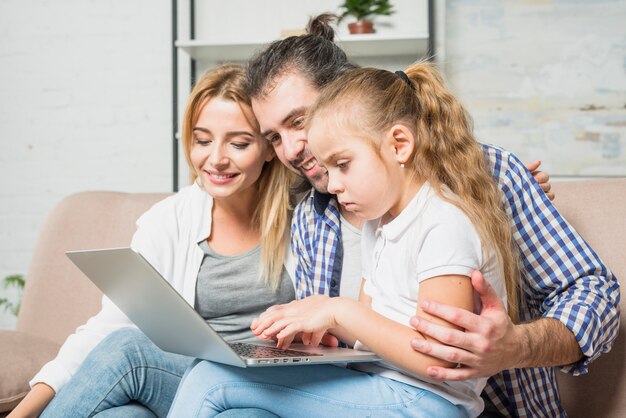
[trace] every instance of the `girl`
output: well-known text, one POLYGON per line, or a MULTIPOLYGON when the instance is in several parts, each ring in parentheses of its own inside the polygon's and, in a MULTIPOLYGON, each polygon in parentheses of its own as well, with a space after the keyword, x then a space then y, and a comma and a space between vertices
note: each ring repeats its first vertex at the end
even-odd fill
POLYGON ((511 315, 515 317, 515 262, 511 250, 511 232, 495 186, 485 166, 482 150, 472 135, 470 119, 462 107, 445 87, 438 73, 429 65, 420 63, 409 68, 406 73, 372 69, 357 69, 340 77, 324 89, 308 116, 308 142, 315 156, 328 170, 330 193, 336 194, 341 205, 366 220, 362 233, 363 282, 359 302, 344 298, 313 297, 270 308, 251 324, 254 332, 261 339, 277 338, 279 347, 287 348, 297 333, 303 333, 303 341, 316 345, 327 330, 357 348, 371 349, 384 360, 380 363, 362 364, 344 368, 330 366, 290 367, 247 371, 201 361, 181 383, 170 416, 212 416, 226 409, 256 407, 280 416, 393 416, 444 417, 477 416, 484 408, 480 395, 487 379, 474 379, 462 382, 437 382, 427 379, 426 370, 431 365, 451 365, 412 350, 408 341, 423 337, 408 325, 411 315, 422 315, 418 301, 428 299, 476 310, 469 274, 477 268, 508 303, 511 315), (507 284, 498 280, 506 276, 507 284))
MULTIPOLYGON (((244 73, 242 67, 227 65, 207 72, 194 87, 185 112, 183 131, 183 145, 192 176, 192 184, 154 206, 137 221, 138 228, 132 240, 132 247, 141 253, 226 340, 235 341, 255 339, 249 328, 250 321, 269 306, 294 300, 294 287, 283 265, 287 242, 289 191, 292 175, 274 156, 272 148, 261 135, 244 90, 244 73)), ((135 328, 131 322, 105 297, 102 310, 68 338, 55 359, 46 365, 31 382, 33 389, 10 417, 38 415, 52 399, 42 416, 105 416, 161 417, 167 414, 181 376, 194 359, 161 351, 135 328)))

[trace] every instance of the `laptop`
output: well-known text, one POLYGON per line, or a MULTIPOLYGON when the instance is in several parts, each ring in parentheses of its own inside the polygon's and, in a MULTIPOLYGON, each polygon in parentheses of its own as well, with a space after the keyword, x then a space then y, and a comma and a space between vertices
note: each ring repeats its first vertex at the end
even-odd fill
POLYGON ((247 343, 227 343, 184 299, 141 254, 128 247, 121 248, 75 251, 65 252, 72 262, 106 295, 117 305, 138 328, 162 350, 239 367, 256 367, 375 361, 380 360, 374 353, 346 348, 321 346, 313 347, 300 344, 292 344, 288 350, 277 349, 271 342, 247 343))

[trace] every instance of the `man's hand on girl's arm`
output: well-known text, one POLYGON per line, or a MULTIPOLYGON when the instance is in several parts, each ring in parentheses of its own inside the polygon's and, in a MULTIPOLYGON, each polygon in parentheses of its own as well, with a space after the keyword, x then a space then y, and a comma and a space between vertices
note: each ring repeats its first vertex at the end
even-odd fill
POLYGON ((479 295, 483 305, 480 315, 461 309, 430 301, 421 304, 422 311, 457 325, 466 331, 460 331, 440 326, 422 318, 413 317, 410 324, 422 334, 440 340, 442 344, 415 338, 411 343, 414 350, 443 360, 462 364, 457 368, 430 367, 427 372, 430 377, 442 380, 465 380, 470 378, 491 376, 505 369, 527 367, 543 367, 565 365, 582 359, 582 352, 573 334, 560 321, 549 318, 542 318, 532 322, 516 325, 512 323, 501 300, 479 272, 475 271, 472 275, 472 285, 479 295))

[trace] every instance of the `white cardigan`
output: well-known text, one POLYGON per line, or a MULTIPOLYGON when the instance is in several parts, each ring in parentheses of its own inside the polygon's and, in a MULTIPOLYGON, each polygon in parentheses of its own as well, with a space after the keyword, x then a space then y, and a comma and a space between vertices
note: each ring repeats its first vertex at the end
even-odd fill
MULTIPOLYGON (((212 197, 194 183, 184 188, 177 193, 157 203, 137 220, 137 229, 132 239, 131 247, 143 255, 184 298, 190 305, 194 305, 197 276, 204 254, 198 243, 209 237, 211 230, 211 214, 213 203, 212 197)), ((108 297, 103 296, 101 311, 79 327, 63 344, 56 358, 46 364, 30 382, 31 387, 38 382, 46 383, 57 392, 65 385, 77 370, 91 350, 110 333, 119 328, 136 326, 111 301, 108 297)), ((285 264, 293 281, 294 263, 289 250, 285 264)))

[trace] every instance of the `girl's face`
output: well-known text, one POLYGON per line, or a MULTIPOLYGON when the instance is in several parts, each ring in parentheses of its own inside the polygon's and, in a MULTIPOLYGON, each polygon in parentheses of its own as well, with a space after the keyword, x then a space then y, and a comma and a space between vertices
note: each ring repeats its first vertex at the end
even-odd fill
POLYGON ((190 156, 191 162, 205 190, 216 199, 223 199, 255 192, 255 185, 260 175, 264 164, 273 158, 273 151, 265 139, 251 126, 240 107, 236 102, 219 98, 212 98, 204 104, 194 128, 190 156))
POLYGON ((329 180, 328 192, 337 195, 340 204, 347 210, 353 212, 362 219, 369 220, 381 217, 388 213, 394 217, 406 206, 405 198, 407 177, 395 154, 393 144, 384 138, 379 154, 368 139, 356 136, 354 132, 347 127, 339 127, 337 123, 328 122, 319 117, 315 117, 308 133, 309 146, 318 160, 327 168, 329 180))

